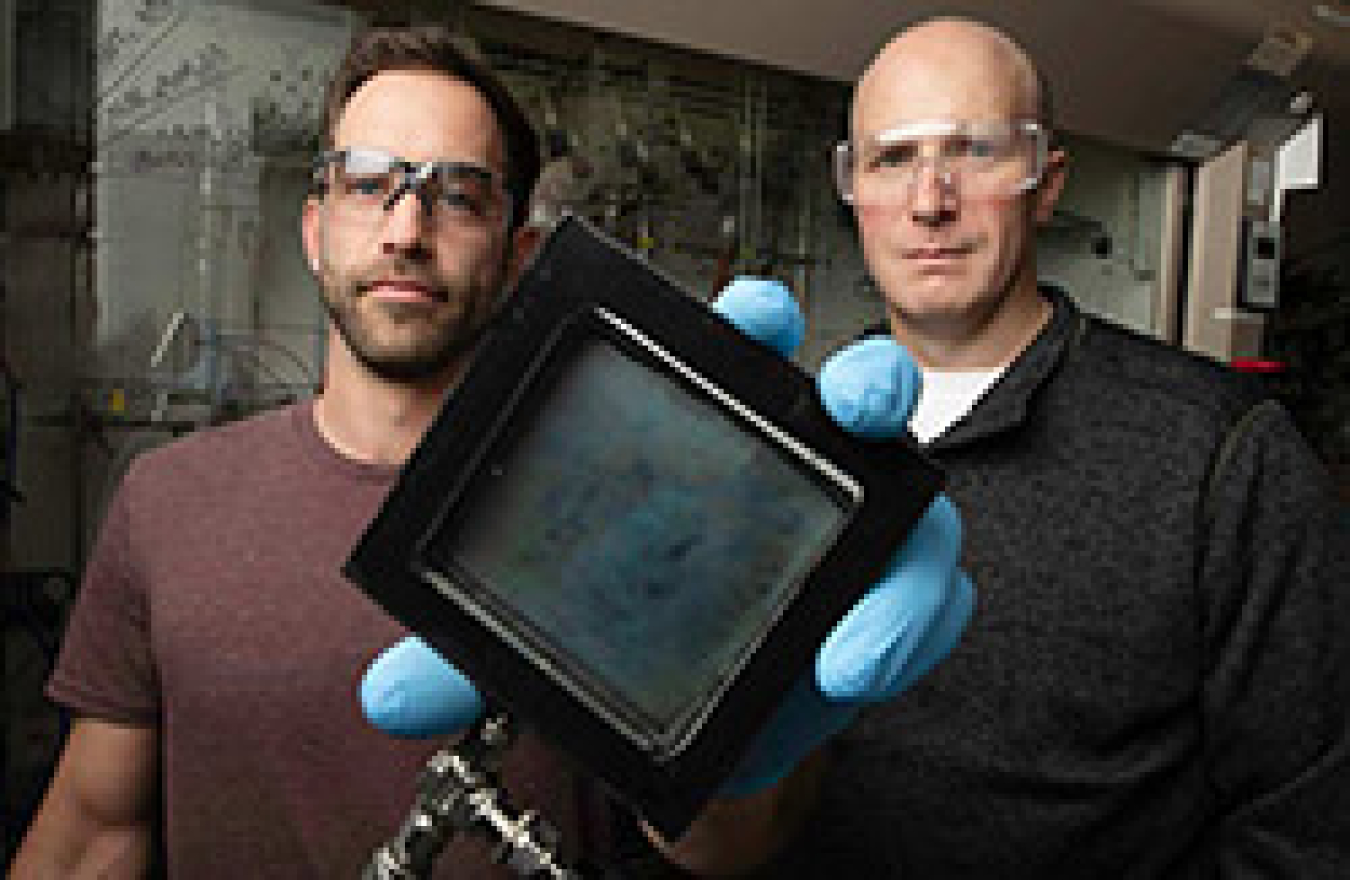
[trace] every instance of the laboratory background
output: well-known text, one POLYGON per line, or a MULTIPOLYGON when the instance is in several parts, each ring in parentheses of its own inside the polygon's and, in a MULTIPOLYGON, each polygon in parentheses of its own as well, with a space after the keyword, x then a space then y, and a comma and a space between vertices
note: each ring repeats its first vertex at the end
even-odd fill
POLYGON ((797 295, 808 321, 800 362, 807 369, 883 315, 831 179, 830 153, 845 131, 850 84, 887 33, 933 13, 970 13, 1008 30, 1029 48, 1056 87, 1056 121, 1073 162, 1066 195, 1039 235, 1042 281, 1069 290, 1088 311, 1255 374, 1282 398, 1350 494, 1350 3, 1345 0, 1068 0, 875 3, 868 0, 741 0, 725 3, 558 0, 335 2, 300 0, 0 0, 0 606, 3 610, 0 824, 8 857, 43 792, 68 721, 41 694, 70 601, 111 491, 134 456, 168 440, 313 394, 322 374, 324 314, 300 250, 298 213, 318 143, 321 89, 353 30, 372 23, 448 22, 500 72, 534 118, 546 159, 539 210, 573 210, 650 259, 699 299, 708 299, 735 274, 778 276, 797 295))

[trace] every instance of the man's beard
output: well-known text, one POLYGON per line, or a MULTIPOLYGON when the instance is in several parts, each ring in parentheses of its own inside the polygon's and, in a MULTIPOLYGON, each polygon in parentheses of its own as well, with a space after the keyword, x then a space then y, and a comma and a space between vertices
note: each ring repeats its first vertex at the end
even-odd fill
POLYGON ((324 308, 353 357, 375 376, 393 382, 414 383, 443 377, 476 347, 495 309, 501 276, 492 282, 492 291, 479 290, 472 279, 458 279, 450 282, 404 260, 397 260, 343 279, 320 278, 324 308), (381 302, 372 298, 368 290, 376 279, 395 276, 432 288, 435 300, 426 302, 381 302), (378 323, 408 329, 415 324, 418 332, 404 334, 398 343, 381 341, 378 323))

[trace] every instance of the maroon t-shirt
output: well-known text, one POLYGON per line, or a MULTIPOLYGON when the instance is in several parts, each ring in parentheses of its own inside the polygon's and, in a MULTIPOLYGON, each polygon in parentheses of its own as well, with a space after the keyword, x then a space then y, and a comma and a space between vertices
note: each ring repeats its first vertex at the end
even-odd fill
MULTIPOLYGON (((47 688, 51 697, 83 715, 160 730, 163 813, 163 846, 171 878, 355 878, 374 847, 393 834, 412 802, 415 777, 438 742, 399 741, 373 729, 360 713, 357 687, 370 660, 406 633, 339 573, 343 562, 392 484, 396 469, 353 462, 336 453, 316 430, 310 403, 195 434, 144 455, 133 464, 110 507, 70 621, 59 664, 47 688)), ((567 841, 581 841, 577 809, 578 787, 540 743, 527 736, 517 743, 507 762, 506 780, 516 805, 536 808, 562 828, 567 841)), ((459 837, 443 855, 436 877, 478 878, 511 876, 487 860, 483 846, 459 837)))

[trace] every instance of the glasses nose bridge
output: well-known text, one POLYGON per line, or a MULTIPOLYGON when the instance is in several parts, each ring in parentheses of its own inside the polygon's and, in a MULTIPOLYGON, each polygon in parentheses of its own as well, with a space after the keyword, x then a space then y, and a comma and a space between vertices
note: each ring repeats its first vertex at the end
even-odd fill
POLYGON ((435 206, 431 193, 427 190, 426 181, 430 180, 430 165, 410 165, 398 169, 399 178, 396 186, 382 204, 382 210, 376 214, 376 233, 386 249, 401 249, 407 247, 421 247, 428 238, 433 235, 437 219, 435 206), (413 195, 412 205, 405 205, 408 195, 413 195))
POLYGON ((394 171, 399 175, 397 185, 386 199, 382 207, 385 214, 391 214, 402 199, 410 193, 415 196, 423 217, 430 218, 434 215, 435 205, 432 193, 429 188, 435 169, 435 162, 407 163, 394 171))
POLYGON ((949 165, 949 157, 937 146, 915 155, 907 184, 906 201, 912 208, 921 211, 932 205, 946 204, 956 197, 961 182, 949 165))

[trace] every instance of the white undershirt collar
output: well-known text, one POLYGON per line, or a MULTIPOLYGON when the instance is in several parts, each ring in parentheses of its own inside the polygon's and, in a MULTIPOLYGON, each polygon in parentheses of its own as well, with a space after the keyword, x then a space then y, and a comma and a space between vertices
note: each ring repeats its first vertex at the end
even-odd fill
POLYGON ((910 418, 909 427, 920 443, 927 444, 940 435, 970 412, 982 397, 1007 369, 1007 365, 989 370, 959 371, 923 370, 920 396, 910 418))

